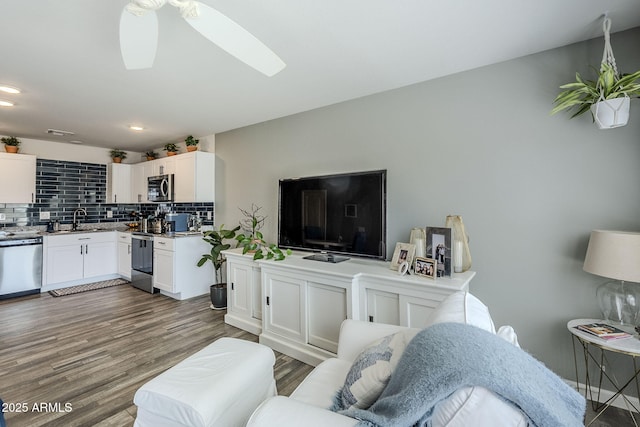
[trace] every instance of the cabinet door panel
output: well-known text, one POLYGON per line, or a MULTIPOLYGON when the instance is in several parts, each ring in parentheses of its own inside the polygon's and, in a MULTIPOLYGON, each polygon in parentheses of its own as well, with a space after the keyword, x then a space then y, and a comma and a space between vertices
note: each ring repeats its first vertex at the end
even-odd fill
POLYGON ((397 294, 371 289, 367 289, 367 308, 366 319, 371 322, 391 324, 394 325, 400 325, 399 300, 399 295, 397 294))
POLYGON ((228 263, 229 273, 229 285, 230 289, 228 305, 230 310, 235 313, 249 316, 251 312, 251 297, 250 280, 252 272, 252 268, 248 266, 231 262, 228 263))
POLYGON ((117 269, 117 242, 93 242, 85 244, 84 269, 84 277, 87 278, 116 273, 117 269))
POLYGON ((252 281, 252 294, 251 298, 252 304, 252 317, 261 320, 262 318, 262 297, 261 274, 260 269, 256 267, 251 267, 252 281))
POLYGON ((424 328, 431 313, 439 304, 439 301, 436 301, 422 298, 400 295, 400 309, 401 325, 414 328, 424 328))
POLYGON ((266 313, 262 313, 266 316, 265 329, 276 334, 301 342, 306 342, 306 323, 304 313, 304 307, 306 299, 305 292, 305 285, 304 281, 279 275, 265 274, 265 287, 267 302, 266 307, 266 313))
POLYGON ((28 155, 0 153, 0 182, 7 183, 11 183, 11 185, 7 185, 0 188, 0 203, 34 203, 36 184, 36 156, 28 155))
POLYGON ((164 290, 168 292, 175 293, 174 270, 174 252, 164 250, 154 249, 153 254, 154 275, 153 275, 154 287, 164 290))
POLYGON ((47 272, 46 283, 51 284, 83 279, 83 269, 84 245, 78 244, 48 248, 46 261, 47 265, 47 272))
POLYGON ((326 285, 317 283, 310 282, 307 284, 308 304, 308 325, 309 332, 308 343, 337 354, 340 326, 347 317, 347 298, 346 289, 326 285))
POLYGON ((118 242, 118 273, 125 278, 130 279, 131 275, 131 242, 118 242))

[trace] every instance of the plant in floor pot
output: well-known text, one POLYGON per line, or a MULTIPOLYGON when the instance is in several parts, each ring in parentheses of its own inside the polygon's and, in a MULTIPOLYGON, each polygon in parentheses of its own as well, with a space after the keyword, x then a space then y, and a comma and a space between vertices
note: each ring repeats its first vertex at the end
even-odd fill
POLYGON ((199 142, 199 139, 194 139, 193 135, 189 135, 185 140, 187 151, 195 151, 197 150, 197 146, 199 142))
POLYGON ((224 241, 226 241, 234 238, 240 227, 240 225, 231 230, 225 229, 223 224, 216 230, 205 231, 203 239, 212 246, 211 252, 207 254, 203 254, 197 265, 201 267, 210 260, 213 264, 215 272, 215 283, 210 287, 211 309, 225 309, 227 305, 227 283, 223 282, 222 267, 227 260, 221 252, 228 249, 232 246, 224 241))
POLYGON ((166 143, 163 149, 165 151, 167 151, 167 156, 172 156, 177 154, 178 150, 178 149, 175 143, 166 143))
POLYGON ((0 140, 5 144, 5 148, 6 152, 11 153, 17 153, 19 149, 19 145, 21 144, 21 141, 17 138, 13 136, 10 136, 6 137, 2 137, 0 140))
POLYGON ((118 149, 114 149, 110 151, 110 155, 114 163, 121 163, 122 160, 126 159, 127 155, 128 154, 124 151, 118 149))
POLYGON ((249 210, 239 209, 246 218, 240 221, 240 225, 245 233, 239 234, 235 238, 238 242, 238 247, 243 247, 243 254, 249 253, 253 253, 253 260, 265 259, 269 259, 277 261, 284 260, 286 256, 291 254, 291 250, 282 251, 276 244, 271 244, 265 241, 263 234, 259 231, 264 224, 266 217, 258 213, 262 207, 252 204, 249 210))

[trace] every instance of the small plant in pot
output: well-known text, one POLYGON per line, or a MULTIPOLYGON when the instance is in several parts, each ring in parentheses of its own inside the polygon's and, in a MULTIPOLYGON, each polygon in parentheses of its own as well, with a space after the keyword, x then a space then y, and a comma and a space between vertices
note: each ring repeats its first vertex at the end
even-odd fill
POLYGON ((199 142, 199 139, 194 139, 193 135, 189 135, 185 140, 187 151, 195 151, 197 150, 197 146, 199 142))
POLYGON ((210 287, 211 309, 226 309, 226 297, 227 283, 223 282, 222 269, 226 259, 221 252, 228 249, 232 246, 224 241, 233 239, 240 228, 240 225, 230 230, 224 229, 224 224, 217 230, 211 230, 204 233, 203 239, 212 246, 211 252, 207 254, 203 254, 197 264, 199 268, 209 261, 213 263, 215 274, 215 283, 210 287))
POLYGON ((177 154, 178 150, 178 149, 175 143, 166 143, 163 149, 165 151, 167 151, 167 156, 172 156, 177 154))
POLYGON ((17 138, 13 136, 10 136, 6 137, 2 137, 0 140, 5 144, 5 148, 6 152, 11 153, 17 153, 19 149, 19 145, 21 144, 21 141, 17 138))
POLYGON ((156 159, 157 155, 158 154, 153 151, 146 151, 145 154, 146 158, 148 161, 156 159))
POLYGON ((121 163, 122 160, 126 159, 127 155, 128 154, 124 151, 118 149, 114 149, 110 151, 110 155, 114 163, 121 163))
POLYGON ((266 216, 259 214, 260 207, 252 203, 250 210, 239 209, 246 218, 239 223, 245 233, 237 235, 235 238, 238 242, 238 247, 243 247, 243 254, 249 253, 253 253, 253 260, 266 259, 278 261, 284 260, 286 256, 291 254, 291 250, 282 251, 276 244, 271 244, 265 241, 263 234, 259 231, 264 224, 266 216))

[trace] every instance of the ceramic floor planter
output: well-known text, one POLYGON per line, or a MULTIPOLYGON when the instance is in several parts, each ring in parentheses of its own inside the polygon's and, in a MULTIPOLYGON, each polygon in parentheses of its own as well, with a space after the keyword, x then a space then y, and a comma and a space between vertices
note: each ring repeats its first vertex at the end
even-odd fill
POLYGON ((215 310, 222 310, 227 308, 227 284, 225 283, 210 285, 210 290, 211 308, 215 310))
POLYGON ((599 129, 610 129, 623 126, 627 124, 629 118, 630 98, 628 97, 600 101, 594 104, 590 107, 595 123, 599 129))

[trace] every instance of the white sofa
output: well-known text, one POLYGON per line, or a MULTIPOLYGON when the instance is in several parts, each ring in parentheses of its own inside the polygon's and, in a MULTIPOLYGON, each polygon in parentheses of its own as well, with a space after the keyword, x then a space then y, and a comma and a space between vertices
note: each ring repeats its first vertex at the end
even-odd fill
MULTIPOLYGON (((389 325, 350 320, 345 320, 341 327, 337 357, 328 359, 320 364, 307 376, 290 397, 278 396, 268 399, 258 407, 249 420, 247 427, 272 426, 338 427, 354 426, 358 420, 330 411, 334 397, 344 384, 348 373, 354 361, 365 348, 375 341, 400 331, 407 331, 409 340, 418 330, 389 325)), ((462 427, 470 426, 481 427, 509 426, 520 427, 527 427, 527 420, 520 410, 504 401, 492 392, 482 387, 466 387, 457 391, 436 407, 433 417, 433 426, 462 427)), ((472 295, 467 292, 458 292, 445 299, 430 317, 428 325, 445 322, 454 322, 470 324, 499 335, 517 346, 517 339, 512 327, 502 327, 497 333, 486 306, 472 295)))

